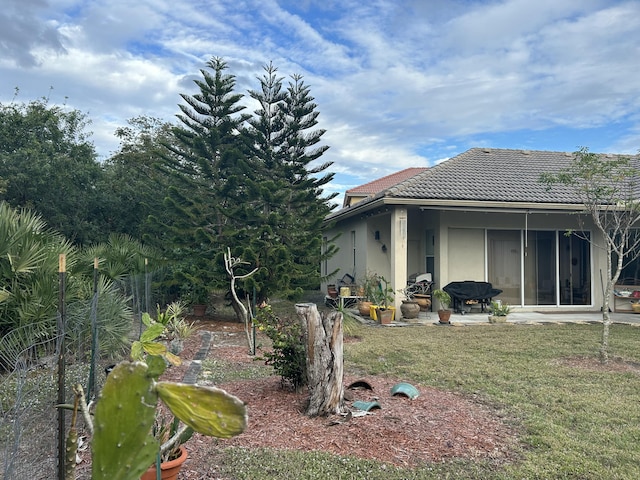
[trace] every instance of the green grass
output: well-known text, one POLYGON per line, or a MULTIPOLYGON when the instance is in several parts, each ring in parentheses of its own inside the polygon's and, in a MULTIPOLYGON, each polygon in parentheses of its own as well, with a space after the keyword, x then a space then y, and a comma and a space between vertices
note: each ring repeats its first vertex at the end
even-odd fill
POLYGON ((230 478, 259 480, 285 478, 308 479, 322 478, 343 479, 445 479, 640 479, 640 375, 637 368, 640 363, 640 327, 613 325, 611 337, 611 354, 618 361, 634 362, 636 370, 631 372, 571 366, 562 359, 581 357, 596 359, 601 335, 601 325, 562 324, 537 326, 508 325, 452 327, 363 328, 357 333, 363 341, 345 344, 345 368, 369 374, 388 374, 423 385, 459 392, 494 406, 519 433, 520 447, 513 462, 499 467, 494 464, 456 461, 436 464, 413 470, 404 470, 374 462, 326 454, 259 450, 225 449, 219 453, 230 478))

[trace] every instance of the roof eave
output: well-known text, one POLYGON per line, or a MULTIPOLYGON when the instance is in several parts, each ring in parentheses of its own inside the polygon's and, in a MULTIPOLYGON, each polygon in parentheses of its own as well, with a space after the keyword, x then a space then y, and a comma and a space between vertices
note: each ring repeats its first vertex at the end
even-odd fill
POLYGON ((585 206, 581 204, 523 202, 491 201, 463 200, 419 199, 388 197, 381 197, 368 201, 364 201, 342 209, 328 216, 325 222, 333 222, 346 219, 380 207, 384 205, 399 205, 421 207, 422 209, 498 211, 505 212, 552 212, 556 213, 581 212, 585 211, 585 206))

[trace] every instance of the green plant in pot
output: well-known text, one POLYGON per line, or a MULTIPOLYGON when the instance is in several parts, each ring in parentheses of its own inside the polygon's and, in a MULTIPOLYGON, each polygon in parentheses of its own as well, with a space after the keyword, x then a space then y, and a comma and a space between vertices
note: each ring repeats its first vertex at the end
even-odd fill
POLYGON ((511 307, 507 304, 500 301, 492 301, 490 306, 491 314, 488 318, 490 323, 503 323, 507 321, 507 316, 511 311, 511 307))
POLYGON ((147 328, 132 346, 131 361, 121 362, 109 373, 96 407, 92 425, 94 433, 92 440, 92 480, 138 480, 153 464, 161 464, 162 457, 174 456, 179 452, 184 457, 183 443, 189 439, 193 431, 209 436, 228 438, 243 433, 247 424, 247 412, 245 404, 236 397, 219 388, 162 381, 158 380, 169 362, 176 362, 176 356, 171 354, 165 345, 159 341, 166 333, 166 327, 145 314, 143 320, 147 328))
POLYGON ((383 324, 391 323, 395 314, 395 307, 392 306, 394 302, 394 289, 389 285, 389 281, 384 278, 385 277, 380 275, 378 285, 373 290, 374 301, 377 319, 383 324))
POLYGON ((204 316, 206 311, 207 306, 209 301, 209 297, 210 293, 208 288, 203 285, 193 285, 190 291, 188 296, 190 305, 193 310, 194 316, 204 316))
POLYGON ((445 291, 441 289, 438 289, 433 292, 433 296, 440 304, 440 309, 438 310, 438 314, 440 323, 446 324, 450 323, 451 310, 449 308, 452 302, 451 296, 445 291))
POLYGON ((369 316, 371 308, 375 301, 375 290, 381 281, 375 273, 367 272, 359 281, 358 283, 361 288, 362 297, 358 302, 358 307, 359 313, 363 316, 369 316))

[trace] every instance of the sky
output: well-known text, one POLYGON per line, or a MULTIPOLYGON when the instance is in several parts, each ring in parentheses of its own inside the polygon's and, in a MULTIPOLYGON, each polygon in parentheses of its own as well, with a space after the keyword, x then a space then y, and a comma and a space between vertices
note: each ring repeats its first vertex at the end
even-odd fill
MULTIPOLYGON (((570 151, 586 146, 593 152, 637 153, 640 146, 640 1, 602 0, 182 0, 0 0, 0 103, 27 102, 41 98, 88 114, 93 140, 100 158, 108 158, 120 145, 113 132, 139 114, 176 122, 181 93, 196 94, 195 81, 212 56, 223 57, 236 79, 238 94, 258 87, 264 64, 272 62, 286 82, 293 75, 302 75, 320 111, 318 128, 326 129, 322 143, 330 147, 321 159, 333 162, 334 181, 325 190, 342 195, 344 191, 405 168, 431 166, 474 147, 570 151)), ((247 96, 243 101, 252 112, 256 107, 247 96)))

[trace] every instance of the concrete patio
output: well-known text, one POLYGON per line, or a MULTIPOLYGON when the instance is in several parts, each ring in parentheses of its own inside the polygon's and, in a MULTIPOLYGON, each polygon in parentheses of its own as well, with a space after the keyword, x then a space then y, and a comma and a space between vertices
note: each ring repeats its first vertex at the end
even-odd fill
MULTIPOLYGON (((562 323, 602 323, 602 316, 601 312, 575 312, 565 313, 554 311, 547 312, 513 312, 508 315, 507 324, 539 324, 562 323)), ((450 321, 451 325, 456 326, 487 325, 493 325, 488 322, 488 313, 472 312, 464 314, 452 313, 450 321)), ((391 326, 430 325, 439 323, 438 314, 434 312, 421 312, 418 318, 414 320, 406 320, 402 319, 394 321, 391 326)), ((640 314, 628 313, 612 313, 611 317, 612 323, 640 325, 640 314)), ((360 317, 357 310, 348 310, 364 323, 377 323, 367 317, 360 317)))

